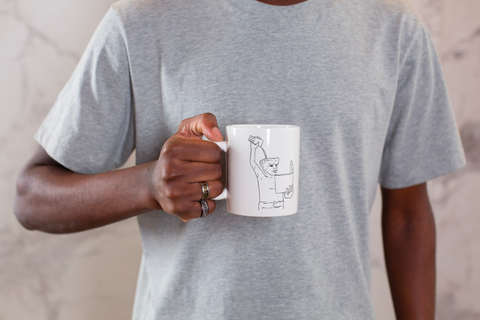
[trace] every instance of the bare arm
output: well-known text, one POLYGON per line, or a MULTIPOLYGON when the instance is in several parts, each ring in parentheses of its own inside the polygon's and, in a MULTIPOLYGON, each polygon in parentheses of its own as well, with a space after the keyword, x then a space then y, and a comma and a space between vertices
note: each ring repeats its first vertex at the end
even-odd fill
POLYGON ((152 196, 149 190, 149 180, 154 169, 154 162, 129 168, 93 175, 75 173, 62 166, 50 157, 41 146, 40 146, 20 175, 17 184, 17 195, 15 201, 15 214, 24 227, 31 230, 35 229, 53 233, 64 233, 80 231, 95 228, 125 219, 141 213, 161 208, 152 196))
MULTIPOLYGON (((208 181, 212 198, 220 194, 224 187, 219 180, 222 170, 219 163, 221 151, 215 144, 200 139, 204 131, 211 140, 221 141, 221 137, 211 132, 216 123, 216 119, 211 113, 184 120, 180 126, 178 132, 167 141, 163 147, 158 160, 126 169, 110 171, 105 173, 89 175, 72 172, 55 161, 40 147, 26 166, 18 178, 14 212, 24 228, 54 233, 65 233, 81 231, 98 227, 122 220, 148 211, 162 209, 179 217, 184 221, 199 217, 201 210, 198 201, 201 197, 200 181, 208 181)), ((215 202, 209 199, 210 214, 215 208, 215 202)))
POLYGON ((407 319, 411 320, 422 319, 433 320, 435 307, 435 283, 436 279, 435 254, 435 223, 427 192, 426 183, 410 187, 396 190, 382 188, 383 209, 382 214, 382 224, 385 259, 396 316, 398 320, 407 319))

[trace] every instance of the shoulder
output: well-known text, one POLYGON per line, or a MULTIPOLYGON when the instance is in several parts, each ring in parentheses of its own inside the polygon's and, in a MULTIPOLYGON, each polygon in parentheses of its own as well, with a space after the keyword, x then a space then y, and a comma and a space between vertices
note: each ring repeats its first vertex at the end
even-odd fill
POLYGON ((364 36, 372 42, 376 42, 386 51, 388 55, 395 55, 404 56, 405 54, 420 35, 428 33, 426 26, 418 10, 407 0, 332 0, 343 3, 342 9, 347 10, 356 20, 355 27, 356 33, 364 36))
POLYGON ((139 44, 144 45, 149 42, 153 43, 160 39, 174 39, 179 36, 190 30, 192 23, 200 19, 205 19, 205 13, 214 5, 207 0, 122 0, 112 4, 112 10, 116 12, 120 26, 124 31, 126 38, 128 38, 127 45, 134 46, 139 44))
POLYGON ((198 1, 190 0, 122 0, 113 4, 112 7, 118 14, 124 23, 131 24, 143 24, 155 21, 163 21, 166 19, 181 18, 187 15, 194 16, 197 11, 202 7, 203 0, 198 1))
POLYGON ((375 14, 386 15, 392 17, 405 18, 417 20, 418 19, 422 19, 417 9, 407 0, 356 0, 355 3, 356 5, 365 7, 371 10, 375 14))
POLYGON ((364 3, 371 8, 371 12, 370 19, 380 19, 385 21, 385 23, 390 23, 397 33, 402 33, 408 36, 415 37, 415 35, 422 31, 425 26, 423 19, 417 9, 407 0, 364 0, 364 3))
POLYGON ((398 31, 402 28, 406 29, 417 28, 424 24, 421 16, 416 8, 407 0, 332 0, 330 7, 338 9, 341 12, 347 13, 351 17, 358 19, 365 26, 381 28, 390 28, 398 31))

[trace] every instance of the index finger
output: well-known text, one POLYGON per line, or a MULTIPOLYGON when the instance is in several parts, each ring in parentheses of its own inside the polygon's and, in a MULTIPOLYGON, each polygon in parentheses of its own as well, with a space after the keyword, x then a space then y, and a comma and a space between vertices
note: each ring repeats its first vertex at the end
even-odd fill
POLYGON ((176 144, 175 157, 180 160, 186 161, 197 162, 214 163, 218 163, 221 159, 222 154, 222 150, 214 143, 210 141, 188 138, 179 137, 175 140, 176 144))

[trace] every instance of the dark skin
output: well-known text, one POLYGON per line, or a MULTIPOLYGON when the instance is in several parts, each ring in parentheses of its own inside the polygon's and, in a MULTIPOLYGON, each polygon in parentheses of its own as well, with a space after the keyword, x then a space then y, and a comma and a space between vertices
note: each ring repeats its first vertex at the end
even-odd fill
MULTIPOLYGON (((174 135, 163 146, 158 160, 126 169, 91 175, 84 175, 70 171, 50 157, 41 145, 19 176, 15 204, 15 214, 24 228, 52 233, 71 233, 99 227, 154 210, 163 210, 178 217, 185 222, 199 217, 201 210, 198 201, 201 197, 200 181, 208 181, 212 199, 221 193, 223 185, 219 180, 222 171, 219 163, 221 151, 215 144, 201 140, 202 134, 214 142, 223 140, 218 128, 216 118, 210 114, 204 114, 183 121, 174 135)), ((382 189, 382 225, 385 260, 397 320, 433 320, 435 307, 435 224, 425 183, 400 189, 382 189)), ((287 6, 306 1, 290 0, 260 0, 265 4, 287 6)), ((210 214, 215 210, 215 201, 208 200, 210 214)))
POLYGON ((436 235, 434 218, 427 192, 426 182, 415 186, 395 190, 382 188, 382 229, 385 259, 393 302, 397 319, 434 319, 435 303, 436 266, 435 262, 436 235))
POLYGON ((281 6, 285 6, 292 5, 307 1, 308 0, 300 0, 302 1, 294 0, 257 0, 263 3, 272 5, 281 6))
MULTIPOLYGON (((218 128, 215 116, 211 114, 204 114, 182 121, 176 134, 169 138, 162 147, 158 160, 125 169, 90 175, 72 172, 51 158, 41 146, 20 174, 17 183, 17 193, 15 201, 15 214, 25 228, 52 233, 68 233, 86 230, 110 224, 143 213, 154 210, 163 210, 180 218, 185 222, 198 217, 201 210, 199 200, 202 196, 199 181, 208 181, 211 199, 217 196, 223 191, 223 184, 219 180, 222 174, 222 167, 219 163, 222 151, 216 144, 201 139, 203 135, 213 141, 222 141, 223 138, 218 128)), ((215 201, 208 199, 209 213, 215 211, 215 201)))

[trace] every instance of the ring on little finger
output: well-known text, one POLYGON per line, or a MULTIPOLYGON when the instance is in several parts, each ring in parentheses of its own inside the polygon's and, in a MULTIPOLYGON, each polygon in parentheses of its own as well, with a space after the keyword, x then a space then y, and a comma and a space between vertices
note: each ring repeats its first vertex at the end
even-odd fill
POLYGON ((202 199, 199 201, 201 205, 201 211, 202 211, 200 216, 201 218, 205 218, 208 215, 209 209, 207 201, 204 199, 202 199))

